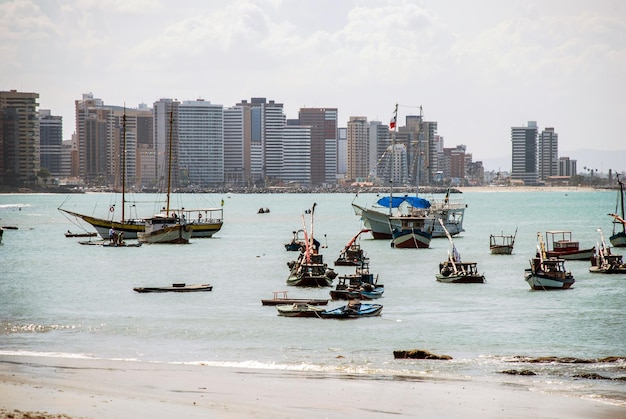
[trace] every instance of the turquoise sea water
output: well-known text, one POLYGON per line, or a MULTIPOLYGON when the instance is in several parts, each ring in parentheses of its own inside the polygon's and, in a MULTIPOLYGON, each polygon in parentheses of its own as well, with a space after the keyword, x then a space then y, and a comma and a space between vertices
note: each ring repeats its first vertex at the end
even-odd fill
MULTIPOLYGON (((302 228, 302 212, 316 203, 314 232, 329 266, 349 239, 363 227, 350 205, 354 194, 260 194, 176 195, 177 205, 192 207, 217 205, 224 198, 225 227, 212 239, 195 239, 188 245, 147 245, 137 248, 110 248, 82 245, 62 233, 81 229, 57 210, 58 206, 104 217, 117 197, 112 194, 84 194, 78 195, 30 194, 0 195, 0 225, 19 228, 5 231, 0 251, 0 354, 22 354, 193 363, 363 374, 382 379, 477 378, 524 384, 538 390, 557 391, 598 398, 626 406, 625 381, 576 379, 576 374, 593 373, 612 378, 626 377, 626 363, 540 364, 510 362, 514 356, 595 358, 626 355, 626 276, 589 274, 589 262, 567 261, 577 281, 572 290, 556 292, 531 292, 522 275, 536 249, 536 233, 548 230, 570 230, 583 248, 593 247, 600 238, 597 228, 602 228, 608 241, 616 195, 614 191, 509 192, 496 189, 489 192, 466 192, 465 232, 454 239, 463 259, 476 261, 488 281, 484 284, 444 284, 434 281, 439 262, 447 257, 448 239, 434 239, 429 249, 392 249, 387 241, 373 240, 365 234, 359 242, 370 258, 370 269, 385 286, 382 317, 343 321, 278 317, 274 307, 261 306, 260 299, 272 297, 273 291, 288 290, 291 297, 328 298, 329 288, 305 289, 286 287, 287 265, 297 254, 283 250, 295 230, 302 228), (132 287, 169 285, 174 282, 211 283, 214 287, 210 293, 137 294, 132 287), (518 228, 514 254, 507 256, 489 254, 489 234, 512 234, 518 228), (417 348, 454 357, 452 361, 393 360, 393 350, 417 348), (538 374, 527 378, 500 374, 500 370, 528 369, 538 374), (259 207, 270 208, 270 214, 256 214, 259 207)), ((157 208, 154 195, 138 195, 137 215, 148 216, 157 208)), ((373 194, 361 194, 355 200, 370 205, 378 198, 373 194)), ((335 267, 341 273, 350 273, 353 267, 335 267)), ((624 255, 625 249, 612 249, 624 255)))

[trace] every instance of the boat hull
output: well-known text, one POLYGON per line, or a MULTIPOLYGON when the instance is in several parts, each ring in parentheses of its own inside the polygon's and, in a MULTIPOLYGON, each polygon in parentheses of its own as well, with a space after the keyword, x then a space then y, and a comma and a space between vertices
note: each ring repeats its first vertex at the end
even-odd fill
POLYGON ((181 284, 172 284, 172 286, 156 287, 137 287, 133 288, 134 291, 140 293, 152 293, 175 292, 205 292, 212 291, 212 285, 208 284, 195 284, 191 285, 181 284))
POLYGON ((111 226, 119 233, 123 233, 124 239, 137 239, 137 233, 145 231, 145 221, 140 219, 132 220, 128 220, 124 222, 117 221, 99 218, 77 213, 60 208, 59 210, 81 219, 94 227, 99 235, 104 239, 108 239, 111 226))
POLYGON ((619 232, 615 234, 611 236, 610 236, 609 240, 610 240, 612 246, 617 247, 626 247, 626 233, 624 232, 619 232))
POLYGON ((446 275, 440 274, 436 274, 436 279, 438 282, 449 283, 484 283, 486 278, 482 275, 466 275, 460 274, 456 275, 454 274, 446 275))
POLYGON ((188 244, 191 237, 192 231, 192 227, 188 225, 177 224, 175 225, 165 227, 152 231, 148 230, 144 232, 139 232, 137 237, 140 243, 155 244, 188 244))
POLYGON ((193 228, 191 235, 191 238, 211 238, 213 235, 221 230, 223 222, 208 223, 199 223, 195 222, 191 224, 193 228))
POLYGON ((379 304, 360 304, 358 309, 352 309, 349 305, 341 307, 331 310, 320 313, 321 317, 325 319, 352 319, 362 317, 372 317, 381 315, 382 310, 383 306, 379 304))
POLYGON ((427 248, 430 246, 431 236, 430 234, 420 229, 401 229, 403 230, 396 231, 394 230, 392 238, 392 246, 396 248, 427 248))
POLYGON ((370 291, 362 290, 330 290, 330 296, 333 301, 342 300, 369 300, 378 299, 382 297, 384 292, 384 287, 376 287, 370 291))
POLYGON ((525 280, 529 285, 532 290, 561 290, 570 289, 575 282, 574 278, 570 277, 562 279, 557 279, 553 278, 540 274, 536 273, 532 273, 530 269, 527 269, 525 273, 525 280))
POLYGON ((325 275, 321 276, 307 275, 290 275, 287 280, 286 284, 290 286, 307 287, 328 287, 332 286, 332 279, 325 275))
MULTIPOLYGON (((426 230, 432 229, 432 238, 438 238, 446 237, 445 232, 437 220, 441 219, 451 236, 457 235, 464 231, 462 226, 463 222, 464 208, 452 208, 450 209, 442 209, 431 211, 434 216, 431 222, 433 225, 425 225, 426 230)), ((371 233, 374 239, 392 239, 392 227, 389 222, 390 214, 374 209, 362 207, 353 203, 354 212, 362 217, 365 227, 371 230, 371 233)))
POLYGON ((513 246, 501 245, 503 246, 491 246, 490 249, 491 254, 504 255, 511 255, 513 251, 513 246))
POLYGON ((567 260, 584 260, 588 261, 594 256, 595 252, 595 248, 588 249, 568 252, 546 251, 546 256, 549 258, 557 258, 567 260))
POLYGON ((279 316, 288 317, 316 317, 321 318, 321 313, 325 311, 325 309, 316 306, 304 304, 292 304, 288 305, 276 305, 277 311, 279 316))

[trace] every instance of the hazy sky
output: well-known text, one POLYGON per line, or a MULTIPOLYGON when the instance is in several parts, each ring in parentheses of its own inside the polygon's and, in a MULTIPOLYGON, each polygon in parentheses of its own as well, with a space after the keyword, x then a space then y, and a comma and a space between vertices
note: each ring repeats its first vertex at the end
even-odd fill
POLYGON ((107 104, 134 107, 166 97, 187 100, 201 98, 227 107, 252 97, 265 97, 284 104, 287 118, 296 118, 300 107, 338 107, 340 126, 346 126, 349 116, 363 116, 389 123, 395 103, 399 103, 399 120, 423 107, 424 118, 436 121, 447 148, 464 143, 477 160, 511 155, 510 127, 526 125, 529 120, 537 120, 539 128, 554 127, 559 136, 559 149, 626 150, 623 123, 626 119, 626 2, 622 0, 510 0, 441 1, 363 0, 177 0, 0 0, 0 90, 14 89, 40 93, 40 107, 64 118, 64 140, 75 130, 74 101, 89 91, 107 104))

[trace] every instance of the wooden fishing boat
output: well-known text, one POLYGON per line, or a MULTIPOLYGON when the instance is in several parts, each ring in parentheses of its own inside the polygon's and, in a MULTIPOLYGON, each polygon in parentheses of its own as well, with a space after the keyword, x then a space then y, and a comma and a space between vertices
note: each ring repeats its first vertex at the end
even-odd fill
POLYGON ((277 310, 279 316, 290 317, 316 317, 321 318, 321 313, 325 311, 325 308, 321 308, 321 307, 304 303, 292 303, 294 304, 278 305, 276 306, 277 310))
POLYGON ((310 305, 328 305, 328 299, 321 299, 299 298, 289 298, 286 291, 275 291, 272 299, 262 299, 261 301, 263 306, 270 306, 285 305, 296 304, 300 303, 310 305))
POLYGON ((608 214, 613 217, 613 233, 609 239, 611 244, 615 247, 626 247, 626 222, 624 185, 618 174, 616 176, 619 186, 618 194, 615 212, 608 214))
POLYGON ((97 236, 97 233, 93 232, 76 233, 72 233, 72 232, 68 230, 65 234, 64 232, 65 237, 70 238, 78 238, 89 237, 93 237, 97 236))
POLYGON ((321 312, 320 316, 325 319, 351 319, 363 317, 372 317, 381 315, 383 307, 381 304, 373 304, 357 302, 351 302, 346 305, 334 309, 321 312))
POLYGON ((212 291, 212 285, 208 284, 194 284, 188 285, 184 283, 175 283, 170 286, 154 287, 136 287, 132 289, 139 293, 152 293, 175 292, 203 292, 212 291))
POLYGON ((362 233, 369 232, 369 229, 363 229, 353 237, 351 239, 342 250, 339 255, 338 259, 334 261, 334 266, 356 266, 360 265, 365 262, 366 262, 367 258, 365 253, 363 249, 356 242, 359 237, 362 233))
MULTIPOLYGON (((478 271, 476 262, 462 262, 460 254, 456 248, 452 239, 452 237, 448 232, 447 236, 449 240, 451 248, 448 252, 448 258, 439 264, 439 272, 435 276, 437 281, 447 283, 484 283, 485 279, 484 275, 479 273, 478 271)), ((445 232, 448 231, 441 220, 439 220, 445 232)))
POLYGON ((626 265, 623 261, 622 255, 612 254, 610 248, 606 246, 603 234, 601 229, 598 229, 601 236, 601 244, 598 245, 598 249, 595 254, 591 259, 591 266, 588 270, 592 273, 611 274, 626 274, 626 265))
POLYGON ((545 252, 547 258, 559 258, 567 260, 584 260, 588 261, 595 254, 595 246, 587 249, 580 249, 579 242, 572 240, 572 233, 569 231, 546 231, 546 242, 548 246, 545 252))
POLYGON ((286 250, 289 251, 300 251, 304 250, 305 246, 305 244, 304 239, 300 237, 300 234, 304 232, 301 228, 300 230, 294 231, 293 232, 293 237, 291 241, 292 242, 287 243, 284 245, 286 250))
POLYGON ((395 217, 390 217, 389 222, 391 226, 392 236, 391 246, 395 248, 429 248, 432 237, 432 224, 435 218, 415 213, 411 215, 395 217))
POLYGON ((530 260, 530 268, 525 269, 524 278, 532 290, 563 290, 571 288, 575 281, 573 274, 565 269, 565 260, 558 258, 546 258, 545 246, 543 242, 541 233, 537 232, 538 242, 538 249, 537 256, 530 260))
POLYGON ((371 300, 381 298, 384 292, 384 285, 378 283, 373 274, 370 273, 368 264, 365 261, 361 266, 357 266, 354 274, 343 275, 338 278, 338 282, 334 290, 330 291, 331 300, 371 300))
POLYGON ((505 235, 502 231, 502 234, 498 235, 490 235, 490 250, 491 254, 510 255, 512 254, 517 231, 516 228, 514 235, 505 235))

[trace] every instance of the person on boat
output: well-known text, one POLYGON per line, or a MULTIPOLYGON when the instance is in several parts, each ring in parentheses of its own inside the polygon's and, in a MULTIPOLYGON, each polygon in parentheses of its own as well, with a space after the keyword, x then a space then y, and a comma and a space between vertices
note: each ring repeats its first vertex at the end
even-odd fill
POLYGON ((116 243, 116 234, 115 230, 113 226, 111 226, 111 228, 109 230, 109 239, 112 245, 116 243))

